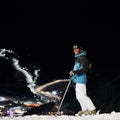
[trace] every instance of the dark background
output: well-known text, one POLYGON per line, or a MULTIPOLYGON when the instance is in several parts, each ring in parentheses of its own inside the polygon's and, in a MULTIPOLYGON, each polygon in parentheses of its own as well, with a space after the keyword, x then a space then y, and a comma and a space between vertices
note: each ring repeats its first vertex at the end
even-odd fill
MULTIPOLYGON (((118 25, 119 20, 117 16, 117 7, 113 11, 109 8, 110 4, 101 1, 101 3, 93 2, 90 3, 86 0, 80 3, 74 2, 63 2, 65 3, 59 2, 43 2, 39 3, 31 1, 21 1, 17 0, 14 2, 6 2, 1 3, 2 7, 1 22, 0 21, 1 29, 1 45, 0 43, 1 48, 11 49, 17 53, 20 57, 20 61, 23 66, 29 66, 27 67, 36 66, 40 69, 40 79, 46 81, 62 78, 68 78, 68 72, 72 69, 74 62, 74 58, 72 48, 73 44, 77 43, 83 46, 88 53, 88 57, 92 63, 96 71, 119 70, 120 60, 119 55, 119 23, 118 25)), ((113 3, 113 7, 115 7, 113 3)))
POLYGON ((52 2, 40 3, 36 3, 31 1, 27 2, 16 0, 16 2, 2 3, 3 6, 1 18, 1 43, 1 48, 8 48, 12 49, 17 52, 21 56, 28 60, 23 60, 27 63, 33 61, 33 64, 37 64, 37 65, 41 70, 41 75, 46 74, 42 78, 46 77, 46 79, 52 79, 62 77, 68 77, 67 73, 72 69, 73 63, 73 56, 72 47, 74 43, 78 43, 82 45, 87 50, 89 58, 97 67, 101 67, 102 69, 107 68, 119 68, 119 37, 119 31, 118 19, 115 14, 111 14, 111 10, 107 7, 101 3, 96 3, 96 7, 94 4, 88 2, 87 0, 78 4, 79 3, 70 3, 72 2, 64 3, 57 3, 52 2), (103 10, 99 9, 101 4, 103 10), (112 20, 111 17, 115 17, 112 20), (29 58, 28 56, 29 53, 29 58))

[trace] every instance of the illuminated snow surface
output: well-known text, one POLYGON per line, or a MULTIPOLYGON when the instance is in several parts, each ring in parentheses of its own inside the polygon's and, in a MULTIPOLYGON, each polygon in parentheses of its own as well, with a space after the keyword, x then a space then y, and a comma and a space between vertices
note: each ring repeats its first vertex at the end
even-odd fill
POLYGON ((51 115, 52 116, 46 115, 37 115, 27 116, 21 117, 23 116, 15 117, 0 117, 0 120, 120 120, 120 113, 113 112, 110 114, 106 114, 108 113, 94 115, 82 116, 71 116, 65 115, 57 116, 53 116, 51 115))

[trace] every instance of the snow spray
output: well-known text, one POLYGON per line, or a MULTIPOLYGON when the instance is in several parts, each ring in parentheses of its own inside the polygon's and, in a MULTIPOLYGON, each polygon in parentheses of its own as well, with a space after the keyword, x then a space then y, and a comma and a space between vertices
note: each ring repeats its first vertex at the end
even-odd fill
POLYGON ((15 52, 11 50, 1 49, 0 50, 0 57, 2 57, 6 59, 11 59, 13 63, 13 67, 18 71, 22 72, 25 77, 26 77, 27 87, 29 87, 29 89, 30 89, 32 93, 37 95, 37 92, 35 90, 36 85, 36 81, 39 76, 39 73, 40 69, 34 70, 34 74, 35 76, 33 80, 33 77, 30 73, 27 68, 23 67, 21 67, 20 63, 19 65, 19 60, 13 57, 9 57, 11 56, 7 54, 12 54, 14 57, 15 53, 15 52))

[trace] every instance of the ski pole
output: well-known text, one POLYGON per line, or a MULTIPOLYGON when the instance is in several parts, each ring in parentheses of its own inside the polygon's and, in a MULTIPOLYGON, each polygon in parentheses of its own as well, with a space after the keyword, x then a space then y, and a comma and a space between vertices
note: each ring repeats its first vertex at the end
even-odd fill
POLYGON ((61 101, 57 111, 57 114, 61 113, 60 112, 61 107, 63 103, 65 97, 69 87, 71 83, 71 78, 70 81, 69 81, 66 89, 61 101))

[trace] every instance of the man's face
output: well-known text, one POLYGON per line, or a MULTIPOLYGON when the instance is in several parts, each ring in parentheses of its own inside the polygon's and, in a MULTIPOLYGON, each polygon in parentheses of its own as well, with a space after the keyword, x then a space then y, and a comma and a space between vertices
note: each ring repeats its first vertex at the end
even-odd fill
POLYGON ((73 51, 75 55, 80 54, 80 49, 76 48, 74 49, 73 50, 73 51))

